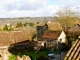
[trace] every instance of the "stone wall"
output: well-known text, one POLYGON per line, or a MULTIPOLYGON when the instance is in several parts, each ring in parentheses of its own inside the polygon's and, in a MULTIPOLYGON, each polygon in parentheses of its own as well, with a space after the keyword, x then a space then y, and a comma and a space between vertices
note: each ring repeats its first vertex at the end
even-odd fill
POLYGON ((17 55, 16 60, 31 60, 29 56, 23 55, 22 57, 18 56, 17 55))
POLYGON ((9 51, 6 49, 2 49, 4 50, 0 50, 0 60, 8 60, 11 55, 9 51))

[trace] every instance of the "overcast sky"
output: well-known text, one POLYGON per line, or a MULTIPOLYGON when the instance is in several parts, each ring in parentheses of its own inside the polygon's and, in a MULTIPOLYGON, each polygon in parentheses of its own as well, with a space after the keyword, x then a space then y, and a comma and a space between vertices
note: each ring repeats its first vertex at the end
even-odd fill
POLYGON ((8 18, 21 17, 34 17, 47 16, 52 16, 59 10, 63 7, 68 7, 69 6, 77 8, 75 9, 80 9, 80 0, 0 0, 0 18, 8 18))

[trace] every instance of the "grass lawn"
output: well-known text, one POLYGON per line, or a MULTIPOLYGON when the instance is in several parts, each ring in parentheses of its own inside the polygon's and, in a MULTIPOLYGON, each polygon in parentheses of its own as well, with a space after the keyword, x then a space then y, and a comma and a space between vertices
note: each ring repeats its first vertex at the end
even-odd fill
POLYGON ((34 60, 40 56, 41 55, 45 55, 43 56, 48 57, 48 53, 50 53, 46 51, 42 51, 36 52, 38 51, 33 52, 23 51, 24 52, 20 51, 18 52, 13 52, 10 58, 8 59, 11 60, 16 60, 16 56, 19 55, 20 56, 25 55, 32 56, 32 57, 34 60))
MULTIPOLYGON (((8 59, 11 60, 16 60, 16 56, 19 55, 20 56, 25 55, 32 56, 33 60, 34 60, 40 56, 43 55, 46 57, 48 57, 49 51, 37 51, 33 52, 25 51, 20 51, 16 52, 17 51, 13 52, 12 53, 12 54, 10 58, 8 59)), ((57 54, 57 50, 56 50, 52 53, 57 54)))

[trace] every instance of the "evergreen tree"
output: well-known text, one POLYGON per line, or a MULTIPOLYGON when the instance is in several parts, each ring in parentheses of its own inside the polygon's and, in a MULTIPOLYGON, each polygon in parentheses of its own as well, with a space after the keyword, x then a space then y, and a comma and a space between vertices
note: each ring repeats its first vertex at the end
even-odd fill
POLYGON ((34 26, 34 23, 29 23, 29 26, 32 27, 34 26))
POLYGON ((14 28, 11 26, 10 25, 9 31, 14 31, 14 28))
POLYGON ((16 26, 18 28, 19 27, 23 27, 23 26, 22 22, 18 22, 16 26))
POLYGON ((3 31, 7 31, 8 30, 8 26, 6 25, 3 27, 3 31))

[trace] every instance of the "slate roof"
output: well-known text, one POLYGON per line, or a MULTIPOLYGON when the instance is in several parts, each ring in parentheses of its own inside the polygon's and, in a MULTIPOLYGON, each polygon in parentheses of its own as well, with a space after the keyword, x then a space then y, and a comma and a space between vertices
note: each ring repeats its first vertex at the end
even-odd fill
POLYGON ((65 60, 80 60, 80 39, 76 40, 75 42, 68 52, 64 59, 65 60))

